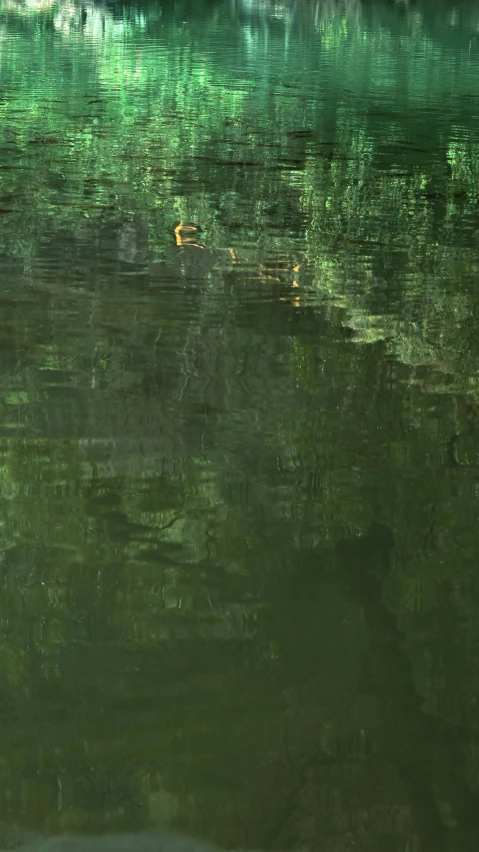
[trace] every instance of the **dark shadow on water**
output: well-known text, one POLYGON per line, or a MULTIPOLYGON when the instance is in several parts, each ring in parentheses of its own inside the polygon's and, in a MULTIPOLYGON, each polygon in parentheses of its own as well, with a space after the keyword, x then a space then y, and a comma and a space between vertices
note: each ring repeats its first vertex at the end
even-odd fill
POLYGON ((361 539, 341 539, 336 546, 337 560, 341 577, 362 609, 369 638, 369 646, 365 655, 361 691, 372 696, 380 702, 383 710, 380 724, 372 733, 375 743, 374 750, 387 755, 395 766, 408 797, 422 852, 447 852, 452 848, 476 850, 479 837, 479 797, 469 786, 464 777, 464 748, 466 741, 463 731, 438 718, 423 712, 410 661, 404 646, 404 639, 396 620, 383 601, 383 582, 390 572, 394 540, 390 528, 375 522, 361 539), (459 847, 453 845, 459 837, 459 847))

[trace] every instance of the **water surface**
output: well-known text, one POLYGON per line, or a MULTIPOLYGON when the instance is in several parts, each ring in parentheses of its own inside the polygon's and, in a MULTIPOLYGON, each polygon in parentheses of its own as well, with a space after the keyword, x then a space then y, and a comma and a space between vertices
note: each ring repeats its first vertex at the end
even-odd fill
POLYGON ((0 20, 0 576, 0 814, 7 846, 14 824, 42 833, 128 831, 170 825, 233 848, 458 852, 478 849, 479 762, 478 463, 479 8, 473 3, 182 1, 132 5, 4 0, 0 20))

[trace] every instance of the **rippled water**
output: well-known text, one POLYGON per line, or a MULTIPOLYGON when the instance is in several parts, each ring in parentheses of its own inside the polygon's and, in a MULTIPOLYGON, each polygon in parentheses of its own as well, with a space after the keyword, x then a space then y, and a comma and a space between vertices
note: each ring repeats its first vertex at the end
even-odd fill
POLYGON ((479 849, 479 586, 478 581, 479 311, 479 8, 472 2, 175 1, 136 5, 3 0, 0 19, 0 818, 7 847, 18 825, 42 833, 126 831, 171 825, 231 847, 320 852, 467 852, 479 849))

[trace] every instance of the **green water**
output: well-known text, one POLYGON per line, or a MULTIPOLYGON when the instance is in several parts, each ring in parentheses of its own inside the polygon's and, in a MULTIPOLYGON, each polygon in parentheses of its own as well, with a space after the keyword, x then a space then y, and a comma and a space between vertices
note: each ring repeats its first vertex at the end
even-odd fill
POLYGON ((0 816, 7 845, 15 825, 46 834, 142 830, 166 824, 235 848, 322 852, 471 852, 479 847, 479 4, 454 2, 287 2, 166 0, 148 5, 2 0, 0 20, 0 816))

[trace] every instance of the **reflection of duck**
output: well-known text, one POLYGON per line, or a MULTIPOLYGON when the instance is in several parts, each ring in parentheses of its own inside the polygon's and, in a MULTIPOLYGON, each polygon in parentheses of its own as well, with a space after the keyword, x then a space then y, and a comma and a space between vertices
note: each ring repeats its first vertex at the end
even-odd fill
POLYGON ((300 292, 300 277, 301 265, 290 254, 279 252, 274 257, 261 261, 258 268, 258 280, 262 283, 271 284, 272 288, 272 297, 282 302, 286 302, 295 307, 300 307, 301 303, 300 292))
POLYGON ((199 225, 186 223, 181 219, 174 229, 175 249, 176 256, 174 265, 181 278, 194 279, 199 279, 203 278, 216 267, 224 270, 230 267, 234 258, 229 249, 211 249, 201 243, 200 237, 202 230, 199 225))
POLYGON ((197 235, 201 233, 200 227, 192 224, 190 225, 185 224, 181 219, 180 221, 174 230, 176 246, 181 247, 189 245, 202 249, 205 248, 200 243, 195 241, 197 235))
MULTIPOLYGON (((202 229, 198 224, 188 223, 180 220, 174 229, 175 255, 179 262, 179 271, 181 278, 193 279, 203 277, 215 268, 225 271, 240 263, 235 250, 231 248, 212 249, 204 245, 201 240, 202 229)), ((300 288, 299 280, 300 266, 290 255, 278 253, 274 257, 261 261, 257 268, 257 279, 262 283, 271 283, 273 290, 272 297, 281 301, 285 301, 297 307, 301 304, 299 292, 300 288)))

